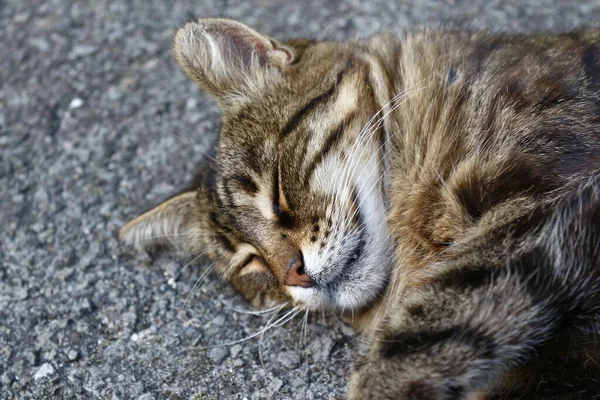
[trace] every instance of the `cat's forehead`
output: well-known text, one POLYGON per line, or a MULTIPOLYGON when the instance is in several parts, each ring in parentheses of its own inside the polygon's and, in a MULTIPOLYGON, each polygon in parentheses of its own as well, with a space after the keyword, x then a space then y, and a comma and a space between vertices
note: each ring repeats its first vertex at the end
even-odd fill
POLYGON ((221 165, 220 178, 225 188, 228 184, 245 205, 250 197, 261 205, 257 208, 263 210, 266 216, 271 212, 276 186, 293 208, 305 210, 309 214, 324 214, 323 208, 329 203, 326 199, 339 196, 340 186, 333 184, 347 172, 349 154, 363 126, 377 108, 370 89, 366 82, 368 71, 363 61, 346 45, 339 45, 342 49, 335 53, 338 44, 328 44, 320 47, 316 46, 318 51, 306 51, 302 58, 288 70, 281 80, 223 109, 218 158, 221 165))
POLYGON ((220 136, 222 151, 230 155, 239 153, 240 150, 262 145, 273 148, 283 142, 290 143, 289 137, 293 130, 304 122, 313 120, 324 128, 332 116, 322 112, 326 107, 339 114, 345 114, 358 103, 358 93, 362 85, 360 78, 364 73, 365 67, 355 55, 352 48, 349 44, 323 42, 319 43, 304 51, 300 60, 286 71, 280 80, 274 82, 249 95, 241 97, 229 105, 222 108, 222 126, 220 136))

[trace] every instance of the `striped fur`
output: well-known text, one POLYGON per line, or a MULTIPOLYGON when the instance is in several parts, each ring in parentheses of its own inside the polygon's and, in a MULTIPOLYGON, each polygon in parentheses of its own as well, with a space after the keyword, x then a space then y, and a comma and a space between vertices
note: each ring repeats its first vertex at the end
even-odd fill
POLYGON ((175 39, 175 54, 184 71, 215 98, 223 113, 216 163, 205 170, 187 190, 124 226, 120 237, 129 242, 169 242, 188 254, 205 249, 216 264, 218 272, 259 308, 284 302, 311 309, 327 308, 339 314, 372 342, 352 376, 349 395, 355 399, 429 399, 592 398, 600 395, 599 343, 595 339, 599 319, 600 285, 600 32, 589 31, 560 35, 502 35, 484 32, 423 32, 399 38, 384 36, 344 43, 297 40, 281 43, 230 20, 208 19, 183 26, 175 39), (315 286, 285 286, 292 263, 300 262, 315 286))

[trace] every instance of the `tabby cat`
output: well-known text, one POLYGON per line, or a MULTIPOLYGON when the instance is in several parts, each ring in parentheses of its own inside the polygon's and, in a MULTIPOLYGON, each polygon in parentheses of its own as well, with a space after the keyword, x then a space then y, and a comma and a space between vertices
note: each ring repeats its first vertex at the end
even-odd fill
POLYGON ((223 114, 216 161, 202 170, 189 188, 123 226, 119 236, 127 243, 169 243, 185 253, 207 250, 221 276, 229 281, 257 308, 286 303, 311 310, 334 310, 370 340, 371 346, 359 359, 349 385, 350 399, 589 399, 600 395, 600 341, 595 339, 600 323, 600 31, 584 31, 567 34, 501 34, 486 32, 418 32, 401 38, 385 35, 345 43, 307 40, 276 41, 232 20, 203 19, 180 28, 175 37, 175 57, 187 75, 215 98, 223 114))

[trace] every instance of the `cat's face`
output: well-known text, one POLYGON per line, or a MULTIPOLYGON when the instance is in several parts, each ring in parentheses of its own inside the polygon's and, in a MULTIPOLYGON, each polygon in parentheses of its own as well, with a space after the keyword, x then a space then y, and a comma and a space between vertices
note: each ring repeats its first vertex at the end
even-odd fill
POLYGON ((210 192, 210 201, 194 206, 211 208, 211 219, 202 226, 201 231, 210 230, 212 234, 197 233, 219 265, 221 274, 232 281, 238 290, 257 305, 265 306, 291 299, 294 304, 312 309, 327 307, 345 310, 356 310, 371 304, 383 291, 389 278, 391 245, 386 222, 385 177, 388 144, 380 113, 374 118, 381 106, 372 86, 369 62, 357 55, 350 44, 297 42, 285 45, 263 36, 238 23, 224 20, 202 20, 197 24, 188 24, 178 32, 175 45, 176 56, 186 73, 217 99, 222 111, 222 124, 212 183, 202 190, 210 192))

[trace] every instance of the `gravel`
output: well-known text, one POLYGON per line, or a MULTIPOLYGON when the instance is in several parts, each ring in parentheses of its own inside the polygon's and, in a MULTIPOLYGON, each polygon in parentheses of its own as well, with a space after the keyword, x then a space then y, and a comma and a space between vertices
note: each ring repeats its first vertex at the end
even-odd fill
POLYGON ((161 252, 145 253, 121 246, 116 237, 118 228, 130 218, 165 198, 187 182, 205 152, 213 148, 220 118, 215 104, 186 79, 172 59, 171 42, 175 28, 199 16, 223 16, 238 19, 280 39, 298 36, 339 39, 360 37, 383 31, 401 31, 421 26, 481 28, 510 31, 571 29, 600 22, 600 1, 498 0, 327 1, 209 0, 196 1, 120 0, 71 1, 5 0, 0 8, 0 296, 0 398, 197 399, 321 399, 342 398, 359 340, 331 317, 310 314, 305 347, 301 317, 258 338, 228 345, 260 330, 269 319, 231 310, 248 307, 232 288, 212 275, 198 287, 194 287, 209 261, 175 257, 161 252))

